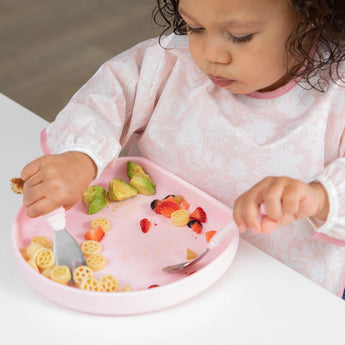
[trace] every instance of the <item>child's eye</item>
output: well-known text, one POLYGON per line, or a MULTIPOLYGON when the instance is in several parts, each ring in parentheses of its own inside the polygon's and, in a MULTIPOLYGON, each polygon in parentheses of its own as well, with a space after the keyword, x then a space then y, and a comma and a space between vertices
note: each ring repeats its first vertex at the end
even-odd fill
POLYGON ((186 29, 187 33, 199 33, 204 31, 204 29, 202 28, 198 28, 192 27, 187 24, 186 25, 186 29))
POLYGON ((248 35, 244 36, 234 36, 230 34, 228 34, 228 39, 234 43, 244 43, 249 41, 253 38, 253 34, 248 35))

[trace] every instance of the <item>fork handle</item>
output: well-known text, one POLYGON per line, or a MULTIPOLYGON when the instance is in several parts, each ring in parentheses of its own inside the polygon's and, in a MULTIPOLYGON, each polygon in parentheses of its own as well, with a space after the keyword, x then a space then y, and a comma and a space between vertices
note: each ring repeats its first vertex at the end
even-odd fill
POLYGON ((56 231, 64 230, 66 226, 65 208, 63 207, 59 207, 59 208, 47 214, 45 217, 47 221, 53 230, 56 231))

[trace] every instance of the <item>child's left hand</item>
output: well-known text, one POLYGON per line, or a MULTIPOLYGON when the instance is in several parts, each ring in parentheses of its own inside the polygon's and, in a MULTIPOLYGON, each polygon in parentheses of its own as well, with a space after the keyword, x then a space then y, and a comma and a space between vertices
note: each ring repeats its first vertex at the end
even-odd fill
POLYGON ((315 217, 324 221, 327 219, 329 208, 328 196, 323 186, 318 182, 314 182, 307 184, 301 181, 285 177, 266 177, 238 198, 235 202, 233 213, 235 221, 241 232, 245 232, 249 228, 255 234, 261 233, 268 234, 272 233, 277 226, 290 224, 300 218, 315 217), (265 215, 261 215, 260 208, 261 203, 265 206, 265 215))

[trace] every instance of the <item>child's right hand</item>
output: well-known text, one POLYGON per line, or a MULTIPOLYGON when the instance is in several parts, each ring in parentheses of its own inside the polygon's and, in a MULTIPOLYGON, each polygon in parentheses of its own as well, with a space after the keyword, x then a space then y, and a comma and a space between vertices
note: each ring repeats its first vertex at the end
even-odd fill
POLYGON ((28 216, 34 218, 48 213, 62 206, 68 209, 78 202, 91 181, 95 178, 97 169, 96 166, 90 157, 82 153, 73 151, 55 155, 51 155, 43 156, 31 162, 24 167, 20 175, 24 181, 24 194, 23 203, 26 208, 28 216))

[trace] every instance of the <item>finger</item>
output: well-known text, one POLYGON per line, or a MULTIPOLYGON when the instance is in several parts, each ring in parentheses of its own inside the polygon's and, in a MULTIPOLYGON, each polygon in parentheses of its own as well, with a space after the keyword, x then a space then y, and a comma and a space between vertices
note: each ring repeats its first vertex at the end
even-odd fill
POLYGON ((40 159, 36 159, 28 164, 22 169, 21 174, 21 178, 25 181, 35 174, 40 170, 40 159))
POLYGON ((283 217, 283 211, 281 201, 285 186, 285 179, 280 178, 273 180, 271 184, 267 187, 263 194, 263 199, 267 216, 273 220, 278 221, 283 217))
POLYGON ((24 184, 24 194, 28 192, 31 188, 40 184, 43 182, 43 179, 39 171, 33 175, 26 180, 24 184))
POLYGON ((262 217, 261 226, 261 232, 264 234, 270 234, 276 229, 279 224, 277 221, 273 220, 266 216, 264 216, 262 217))
POLYGON ((234 220, 238 227, 240 232, 243 233, 247 231, 248 227, 243 218, 241 214, 241 203, 239 199, 238 198, 235 202, 233 210, 233 216, 234 220))
POLYGON ((287 186, 284 191, 282 197, 282 206, 284 214, 296 217, 299 211, 300 207, 300 203, 302 202, 306 195, 306 189, 304 184, 302 183, 294 183, 294 184, 287 186))
POLYGON ((33 218, 47 214, 52 211, 59 207, 59 206, 54 205, 52 202, 45 198, 43 198, 26 208, 27 215, 31 218, 33 218))
POLYGON ((42 184, 39 184, 34 186, 29 189, 27 189, 24 191, 23 200, 23 204, 25 207, 29 207, 33 204, 42 199, 46 196, 45 195, 43 192, 42 184))

